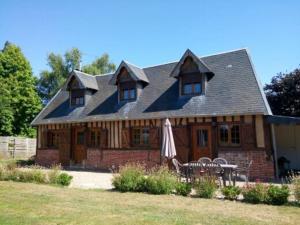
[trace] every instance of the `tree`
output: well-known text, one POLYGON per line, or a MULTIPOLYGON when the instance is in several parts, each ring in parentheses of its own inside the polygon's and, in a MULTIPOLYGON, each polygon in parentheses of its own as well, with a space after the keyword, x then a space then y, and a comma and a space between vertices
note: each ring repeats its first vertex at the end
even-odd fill
POLYGON ((98 58, 89 65, 83 66, 83 69, 82 67, 83 72, 94 75, 99 74, 103 74, 108 73, 114 71, 116 67, 115 64, 111 63, 110 63, 109 59, 109 55, 107 54, 103 54, 102 56, 98 58))
POLYGON ((0 51, 0 79, 1 86, 0 101, 1 101, 0 108, 1 114, 0 112, 1 122, 0 135, 10 135, 35 136, 35 130, 29 125, 41 109, 41 102, 35 87, 35 79, 32 74, 31 66, 19 47, 6 41, 3 50, 0 51))
POLYGON ((300 116, 300 69, 298 68, 293 71, 289 73, 280 73, 273 77, 270 84, 266 84, 264 88, 268 101, 272 110, 273 114, 277 115, 296 116, 300 116))
MULTIPOLYGON (((63 84, 67 78, 70 71, 80 68, 80 63, 82 59, 82 54, 80 50, 76 48, 74 48, 65 53, 63 58, 60 54, 55 54, 53 53, 49 54, 47 60, 51 71, 45 70, 40 73, 40 78, 37 85, 40 97, 42 98, 44 104, 46 104, 57 92, 63 84)), ((97 74, 101 74, 111 72, 115 69, 115 65, 110 62, 108 53, 103 55, 90 64, 83 67, 82 71, 93 75, 97 74)))

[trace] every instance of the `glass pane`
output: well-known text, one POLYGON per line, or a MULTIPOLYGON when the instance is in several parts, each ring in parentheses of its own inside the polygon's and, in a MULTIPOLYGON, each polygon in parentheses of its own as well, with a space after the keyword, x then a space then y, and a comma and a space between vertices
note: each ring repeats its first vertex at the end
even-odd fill
POLYGON ((130 99, 135 99, 135 89, 131 89, 130 92, 130 99))
POLYGON ((187 95, 190 94, 192 94, 192 84, 184 84, 183 93, 187 95))
POLYGON ((220 127, 220 142, 223 143, 228 143, 228 127, 227 125, 223 125, 221 126, 220 127))
POLYGON ((83 145, 84 143, 84 132, 78 132, 77 135, 77 144, 79 145, 83 145))
POLYGON ((128 90, 124 90, 123 93, 123 99, 126 100, 129 98, 129 91, 128 90))
POLYGON ((133 142, 135 145, 139 145, 140 143, 140 136, 141 138, 140 133, 140 129, 133 129, 133 142))
POLYGON ((240 137, 239 126, 237 125, 233 125, 231 129, 231 140, 232 144, 240 144, 240 137))
POLYGON ((204 129, 201 129, 197 131, 197 143, 199 147, 207 147, 208 145, 208 130, 204 129))
POLYGON ((147 145, 148 143, 149 145, 149 128, 143 128, 142 135, 143 144, 147 145))
POLYGON ((194 93, 196 94, 200 94, 202 90, 201 83, 195 83, 194 86, 194 93))
POLYGON ((79 104, 82 105, 84 104, 84 99, 85 98, 81 97, 79 99, 79 104))

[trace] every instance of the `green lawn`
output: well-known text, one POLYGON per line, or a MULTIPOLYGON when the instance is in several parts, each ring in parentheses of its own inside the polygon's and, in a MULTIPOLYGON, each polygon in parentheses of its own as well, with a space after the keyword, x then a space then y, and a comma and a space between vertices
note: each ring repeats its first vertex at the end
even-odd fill
POLYGON ((291 206, 280 206, 254 205, 236 202, 216 200, 209 200, 176 196, 162 195, 158 196, 146 194, 132 193, 122 193, 106 191, 92 190, 84 190, 55 187, 44 185, 10 182, 0 182, 0 225, 11 224, 121 224, 256 224, 299 224, 300 218, 300 208, 291 206))

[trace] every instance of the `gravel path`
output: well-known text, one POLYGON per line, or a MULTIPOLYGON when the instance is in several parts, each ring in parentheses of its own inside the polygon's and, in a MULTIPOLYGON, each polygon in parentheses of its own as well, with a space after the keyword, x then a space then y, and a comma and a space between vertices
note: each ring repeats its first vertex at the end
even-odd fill
POLYGON ((111 182, 113 175, 110 173, 97 172, 83 171, 63 171, 74 177, 73 178, 72 181, 70 185, 71 188, 92 189, 96 188, 105 189, 112 189, 113 187, 111 183, 111 182))

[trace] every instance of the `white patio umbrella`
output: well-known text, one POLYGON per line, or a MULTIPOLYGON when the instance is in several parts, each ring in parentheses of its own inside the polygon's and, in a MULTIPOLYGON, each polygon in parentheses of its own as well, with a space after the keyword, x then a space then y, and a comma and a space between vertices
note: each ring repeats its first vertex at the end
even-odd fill
POLYGON ((163 135, 162 146, 162 150, 161 152, 162 156, 167 158, 170 159, 174 158, 176 155, 176 150, 173 135, 171 124, 168 118, 164 120, 163 125, 163 135))

